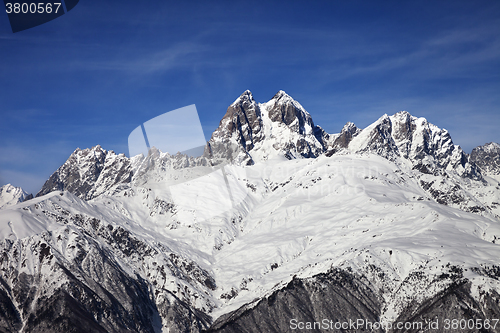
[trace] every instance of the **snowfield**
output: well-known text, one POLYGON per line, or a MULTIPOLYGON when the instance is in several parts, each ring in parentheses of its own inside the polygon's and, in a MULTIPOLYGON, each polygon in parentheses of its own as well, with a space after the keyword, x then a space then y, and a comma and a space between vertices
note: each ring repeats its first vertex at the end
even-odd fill
MULTIPOLYGON (((44 230, 56 235, 71 225, 57 217, 78 214, 130 230, 137 239, 150 244, 160 243, 186 260, 195 262, 213 277, 218 287, 214 291, 204 286, 205 300, 192 305, 202 308, 214 307, 210 314, 215 318, 285 286, 294 276, 304 278, 328 271, 332 267, 349 267, 365 275, 371 274, 374 282, 386 290, 384 320, 394 320, 402 308, 412 300, 423 300, 439 291, 446 283, 428 288, 433 276, 441 276, 446 265, 459 267, 473 284, 476 297, 480 298, 480 291, 500 288, 497 280, 487 277, 475 268, 496 266, 500 257, 500 221, 492 216, 481 216, 435 203, 419 185, 414 172, 376 155, 345 155, 286 161, 270 161, 243 168, 244 182, 254 186, 255 192, 251 191, 239 205, 221 215, 195 223, 188 213, 194 209, 183 202, 175 207, 175 213, 168 211, 158 214, 158 207, 153 204, 163 193, 162 189, 136 188, 127 189, 128 195, 102 196, 87 202, 67 192, 53 192, 2 211, 0 218, 1 239, 22 242, 27 238, 38 238, 44 230), (412 286, 406 286, 408 277, 416 272, 424 272, 428 279, 412 286), (373 264, 385 272, 384 278, 380 278, 371 271, 373 264)), ((150 272, 140 258, 116 258, 125 271, 139 274, 145 279, 151 279, 150 272)), ((183 193, 186 198, 211 191, 213 184, 203 189, 198 182, 192 193, 183 193)), ((62 258, 71 259, 71 254, 52 245, 52 251, 62 258)), ((165 278, 163 288, 174 291, 179 287, 173 277, 170 286, 165 278)), ((212 208, 217 216, 218 206, 202 206, 203 212, 212 208)), ((33 273, 27 265, 25 273, 33 273)), ((102 247, 112 247, 104 243, 102 247)))

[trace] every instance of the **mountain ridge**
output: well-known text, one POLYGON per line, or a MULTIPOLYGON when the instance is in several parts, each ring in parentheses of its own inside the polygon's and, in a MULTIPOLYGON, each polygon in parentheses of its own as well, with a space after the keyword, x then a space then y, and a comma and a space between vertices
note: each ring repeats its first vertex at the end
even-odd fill
POLYGON ((462 179, 469 179, 486 183, 482 173, 493 179, 500 178, 500 148, 490 148, 491 159, 481 161, 477 156, 482 147, 477 147, 472 155, 466 154, 459 146, 454 144, 448 131, 432 124, 424 118, 416 118, 406 111, 401 111, 391 116, 384 115, 364 129, 357 128, 355 124, 348 122, 339 133, 329 134, 314 123, 311 116, 299 103, 281 89, 269 102, 257 103, 250 91, 246 89, 229 107, 206 145, 204 154, 197 158, 161 152, 153 147, 144 160, 139 156, 129 157, 102 149, 99 145, 90 149, 76 150, 68 159, 47 181, 36 196, 40 196, 55 190, 67 190, 86 200, 90 200, 102 194, 128 187, 132 184, 144 184, 149 179, 162 180, 168 170, 229 163, 237 165, 251 165, 275 158, 316 158, 321 155, 330 156, 337 154, 376 154, 397 163, 410 163, 413 169, 420 171, 421 185, 439 203, 460 207, 468 211, 485 212, 494 208, 496 215, 500 215, 495 201, 485 203, 473 196, 462 179), (455 181, 448 184, 442 182, 435 177, 458 177, 455 181))
POLYGON ((328 134, 318 127, 304 108, 281 90, 267 103, 256 103, 250 91, 245 91, 230 107, 199 158, 151 149, 147 156, 127 157, 99 147, 75 151, 49 180, 47 188, 35 198, 0 210, 0 330, 40 332, 53 331, 216 332, 294 332, 291 320, 311 323, 325 319, 344 321, 362 316, 366 320, 391 324, 400 321, 471 318, 486 320, 500 317, 500 279, 500 184, 496 179, 497 144, 477 148, 473 158, 454 145, 448 132, 406 112, 383 116, 363 130, 348 122, 338 134, 328 134), (235 199, 224 210, 220 187, 221 182, 231 185, 235 199), (183 185, 182 195, 175 196, 174 186, 183 185), (490 158, 480 166, 483 153, 490 158))

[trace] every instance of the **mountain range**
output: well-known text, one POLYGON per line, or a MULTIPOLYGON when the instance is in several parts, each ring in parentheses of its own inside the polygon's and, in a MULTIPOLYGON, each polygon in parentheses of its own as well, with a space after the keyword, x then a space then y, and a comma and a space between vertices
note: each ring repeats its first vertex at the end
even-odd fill
MULTIPOLYGON (((309 331, 332 331, 323 320, 331 320, 331 325, 359 320, 383 325, 344 328, 344 332, 401 332, 396 323, 419 322, 425 327, 439 320, 437 332, 459 332, 460 328, 445 329, 446 321, 464 320, 470 331, 500 332, 500 285, 500 144, 490 143, 474 149, 470 155, 454 144, 449 132, 404 111, 381 117, 364 129, 348 122, 338 134, 330 134, 314 123, 310 114, 294 99, 281 90, 267 103, 257 103, 247 90, 230 105, 199 158, 151 148, 147 156, 130 157, 97 147, 74 151, 65 163, 51 175, 34 199, 8 185, 0 188, 0 332, 295 332, 301 327, 318 324, 309 331)), ((423 331, 416 325, 405 332, 423 331)))

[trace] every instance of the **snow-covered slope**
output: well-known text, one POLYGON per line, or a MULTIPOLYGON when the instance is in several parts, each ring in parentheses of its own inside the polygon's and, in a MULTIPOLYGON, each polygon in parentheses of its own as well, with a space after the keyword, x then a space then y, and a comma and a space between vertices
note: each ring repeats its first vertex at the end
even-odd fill
POLYGON ((19 187, 15 187, 10 184, 7 184, 0 187, 0 209, 8 207, 24 201, 33 197, 27 193, 19 187))
MULTIPOLYGON (((129 231, 130 224, 140 228, 139 224, 127 218, 122 214, 98 204, 92 204, 82 200, 68 192, 53 192, 18 205, 14 210, 5 209, 0 216, 2 285, 0 291, 3 306, 8 309, 8 318, 2 317, 1 327, 8 327, 14 331, 74 331, 77 326, 81 331, 112 332, 134 331, 143 332, 158 332, 163 324, 177 331, 185 331, 184 327, 196 326, 207 327, 211 319, 207 314, 213 305, 205 295, 217 286, 208 273, 191 260, 183 257, 182 244, 177 245, 170 239, 157 235, 153 238, 138 237, 129 231)), ((191 256, 195 259, 197 251, 192 251, 191 256)), ((197 257, 198 262, 204 257, 197 257)))
MULTIPOLYGON (((190 329, 209 326, 211 320, 286 287, 294 279, 306 279, 338 268, 366 278, 378 299, 380 320, 393 321, 413 302, 424 302, 460 281, 467 281, 472 299, 481 304, 481 299, 499 289, 496 273, 500 251, 500 222, 492 217, 482 217, 437 203, 421 188, 415 175, 419 171, 403 168, 379 156, 357 154, 259 163, 247 168, 246 180, 254 189, 241 206, 198 224, 172 207, 163 207, 152 199, 162 190, 137 187, 126 195, 101 196, 87 203, 67 192, 54 192, 3 211, 0 220, 5 259, 2 264, 2 277, 7 283, 4 292, 12 302, 12 309, 20 313, 19 326, 37 327, 30 314, 47 311, 47 300, 62 306, 62 300, 50 298, 74 285, 91 286, 94 301, 89 305, 77 289, 69 295, 89 313, 113 307, 114 298, 123 306, 138 306, 144 322, 153 323, 156 310, 165 331, 187 331, 178 324, 186 325, 186 316, 176 313, 176 321, 171 320, 176 307, 182 306, 197 319, 190 329), (112 286, 116 279, 131 288, 140 288, 144 294, 126 291, 112 286), (173 229, 165 224, 170 218, 178 220, 173 229), (30 289, 25 289, 18 281, 29 281, 30 289), (23 295, 30 292, 34 295, 23 303, 23 295)), ((122 325, 131 325, 120 314, 106 312, 97 322, 105 329, 119 330, 122 325)))
POLYGON ((98 147, 76 152, 51 178, 37 198, 0 210, 0 301, 0 330, 17 331, 69 330, 79 326, 83 331, 198 332, 208 329, 219 332, 289 332, 291 318, 315 321, 325 318, 343 320, 362 318, 391 324, 398 321, 469 318, 485 320, 500 317, 500 264, 500 184, 488 175, 493 172, 454 145, 448 132, 405 112, 383 117, 363 130, 349 122, 340 133, 329 135, 316 125, 301 105, 281 91, 266 103, 258 104, 247 90, 230 107, 208 143, 203 156, 196 158, 150 150, 149 155, 129 159, 98 147))

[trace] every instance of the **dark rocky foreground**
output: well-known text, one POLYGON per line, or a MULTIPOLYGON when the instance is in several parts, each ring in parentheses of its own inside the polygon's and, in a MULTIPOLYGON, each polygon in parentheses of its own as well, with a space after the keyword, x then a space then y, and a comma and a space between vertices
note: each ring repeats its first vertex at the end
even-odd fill
POLYGON ((419 332, 500 332, 500 323, 494 320, 500 317, 499 295, 497 293, 484 295, 484 301, 480 304, 470 295, 470 285, 467 280, 457 279, 445 289, 433 297, 422 302, 411 303, 390 326, 383 327, 378 324, 383 304, 380 296, 374 287, 366 279, 344 270, 334 270, 325 274, 321 274, 309 279, 294 279, 284 288, 261 300, 245 306, 218 319, 207 332, 241 333, 266 332, 419 332), (474 328, 454 329, 455 323, 460 326, 460 321, 474 328), (486 322, 490 323, 489 328, 484 328, 486 322))
MULTIPOLYGON (((377 322, 382 307, 379 297, 374 289, 366 282, 343 270, 334 270, 328 273, 318 275, 310 279, 302 279, 294 278, 286 287, 259 301, 255 304, 245 306, 218 319, 208 332, 292 332, 301 331, 302 323, 304 323, 304 331, 317 332, 326 331, 319 329, 306 329, 307 323, 321 322, 325 319, 342 322, 349 322, 349 319, 364 318, 372 322, 377 322)), ((382 332, 382 330, 376 330, 373 332, 382 332)))
MULTIPOLYGON (((471 296, 470 283, 459 274, 452 276, 448 286, 432 297, 422 302, 411 302, 400 314, 392 325, 410 323, 415 326, 399 329, 395 326, 386 330, 378 325, 384 305, 379 289, 365 277, 348 270, 336 269, 305 279, 295 277, 283 288, 262 299, 257 300, 219 318, 213 324, 209 315, 196 310, 175 296, 165 297, 161 303, 152 295, 150 286, 138 276, 132 277, 121 269, 101 251, 98 268, 107 275, 98 283, 88 275, 84 279, 74 276, 67 267, 59 264, 52 268, 54 275, 59 275, 64 282, 54 293, 45 296, 40 285, 39 277, 20 274, 11 287, 2 278, 0 294, 0 332, 162 332, 161 317, 168 319, 162 328, 168 328, 168 332, 228 332, 241 333, 250 332, 453 332, 500 332, 500 323, 493 321, 500 318, 500 295, 495 292, 483 294, 482 301, 478 302, 471 296), (453 329, 453 322, 460 324, 474 324, 475 329, 453 329), (29 315, 23 324, 18 310, 29 315), (478 323, 486 323, 489 319, 490 327, 479 327, 478 323)), ((45 251, 42 260, 51 260, 49 251, 45 251)))

